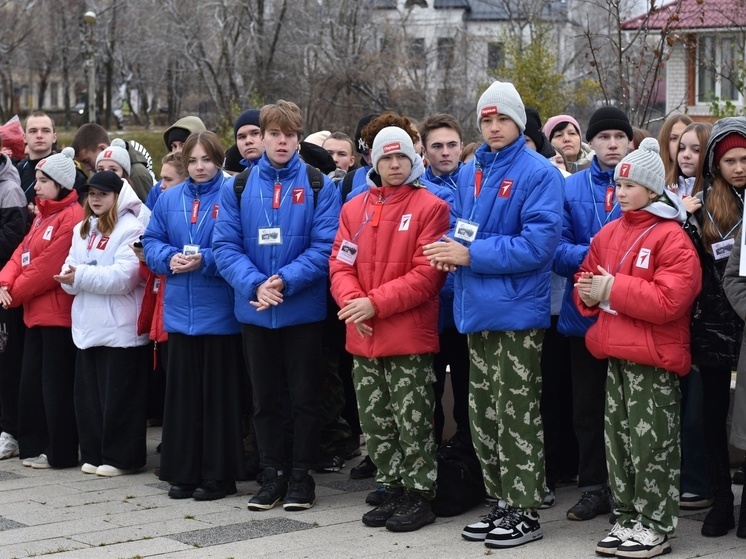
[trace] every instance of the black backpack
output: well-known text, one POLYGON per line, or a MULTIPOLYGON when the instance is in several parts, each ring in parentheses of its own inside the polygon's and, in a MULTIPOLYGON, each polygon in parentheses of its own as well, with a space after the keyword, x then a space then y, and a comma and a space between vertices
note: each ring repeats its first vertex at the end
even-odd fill
POLYGON ((453 438, 438 449, 437 456, 438 473, 436 495, 431 504, 432 510, 437 516, 444 517, 460 515, 483 501, 486 494, 480 465, 469 436, 463 433, 458 433, 453 438))
MULTIPOLYGON (((318 193, 324 185, 324 181, 323 174, 316 168, 306 164, 307 177, 310 185, 313 191, 314 207, 315 209, 317 203, 318 193)), ((248 181, 248 179, 253 167, 248 167, 236 176, 234 183, 234 189, 237 199, 239 210, 240 212, 242 193, 248 181)))

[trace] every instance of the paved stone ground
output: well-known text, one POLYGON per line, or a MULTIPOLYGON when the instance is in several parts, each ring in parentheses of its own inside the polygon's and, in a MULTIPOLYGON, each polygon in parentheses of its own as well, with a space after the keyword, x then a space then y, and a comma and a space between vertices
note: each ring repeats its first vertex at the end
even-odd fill
MULTIPOLYGON (((216 558, 225 559, 278 557, 324 559, 347 558, 472 558, 501 555, 512 558, 592 558, 595 544, 610 529, 606 517, 584 522, 566 521, 565 512, 580 497, 576 488, 559 489, 555 508, 541 512, 544 540, 507 551, 489 550, 480 544, 463 541, 459 534, 463 526, 487 511, 479 507, 459 517, 438 519, 436 523, 412 534, 396 534, 363 526, 359 519, 369 508, 363 498, 375 485, 369 480, 353 481, 348 478, 349 468, 357 463, 357 458, 338 474, 317 474, 317 504, 308 511, 288 513, 280 507, 261 513, 247 511, 246 502, 258 487, 254 482, 238 483, 238 494, 218 501, 171 500, 167 496, 168 485, 154 477, 151 470, 159 463, 155 448, 160 439, 160 428, 148 429, 148 467, 139 474, 108 479, 80 473, 79 469, 57 470, 34 470, 23 467, 18 459, 0 461, 0 559, 28 557, 50 557, 55 559, 216 558)), ((746 559, 746 540, 736 538, 733 530, 727 537, 711 539, 699 536, 703 513, 682 515, 670 557, 689 558, 699 557, 746 559)), ((736 503, 740 503, 741 488, 736 486, 736 503)))

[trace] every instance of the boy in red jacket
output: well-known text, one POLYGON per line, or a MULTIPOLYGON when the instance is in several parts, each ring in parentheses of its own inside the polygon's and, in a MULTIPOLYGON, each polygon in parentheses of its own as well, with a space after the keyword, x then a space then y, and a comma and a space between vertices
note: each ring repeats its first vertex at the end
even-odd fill
POLYGON ((433 354, 439 350, 437 325, 439 292, 447 276, 430 265, 423 253, 423 245, 436 241, 449 229, 449 206, 418 181, 424 170, 421 158, 415 151, 407 119, 402 117, 400 123, 382 129, 375 137, 372 148, 373 168, 367 175, 369 190, 356 196, 343 206, 330 260, 331 292, 341 309, 337 316, 347 324, 346 348, 353 356, 353 375, 361 424, 373 462, 378 466, 378 481, 387 489, 384 503, 361 517, 364 524, 400 532, 416 530, 436 520, 429 503, 435 496, 437 469, 433 428, 434 392, 433 354))
POLYGON ((680 394, 677 375, 683 376, 690 371, 689 320, 692 305, 701 288, 699 259, 693 245, 680 225, 686 218, 686 212, 679 198, 665 191, 664 168, 656 141, 650 137, 619 163, 615 168, 616 194, 623 213, 621 218, 606 225, 595 237, 576 277, 575 303, 584 316, 598 315, 598 319, 586 333, 586 345, 597 359, 610 358, 606 386, 605 426, 606 458, 611 490, 619 512, 618 520, 607 537, 597 543, 596 552, 602 555, 624 557, 653 557, 670 552, 669 534, 673 533, 677 523, 680 472, 679 417, 680 394))

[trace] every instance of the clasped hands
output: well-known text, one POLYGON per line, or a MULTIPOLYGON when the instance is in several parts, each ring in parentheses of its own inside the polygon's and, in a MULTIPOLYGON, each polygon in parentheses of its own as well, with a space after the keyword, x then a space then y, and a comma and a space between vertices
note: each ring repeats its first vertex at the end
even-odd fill
POLYGON ((577 290, 582 301, 589 307, 595 306, 601 302, 609 299, 611 290, 615 279, 609 272, 599 265, 597 268, 600 274, 595 274, 591 272, 581 272, 580 276, 574 286, 577 290))

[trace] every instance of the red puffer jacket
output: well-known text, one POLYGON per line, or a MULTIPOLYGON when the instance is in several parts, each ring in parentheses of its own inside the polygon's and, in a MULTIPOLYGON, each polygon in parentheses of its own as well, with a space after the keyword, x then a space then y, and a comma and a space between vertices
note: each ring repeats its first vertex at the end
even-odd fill
POLYGON ((83 210, 78 201, 78 194, 73 190, 62 200, 36 200, 39 213, 35 219, 29 232, 14 252, 11 258, 0 272, 0 286, 6 286, 13 300, 11 307, 24 306, 24 321, 27 327, 44 326, 71 327, 71 308, 74 297, 65 293, 53 276, 59 273, 71 247, 73 227, 83 219, 83 210), (28 252, 30 258, 27 265, 22 265, 23 254, 28 252))
POLYGON ((431 266, 422 253, 422 246, 437 240, 449 230, 449 205, 422 187, 405 185, 397 187, 372 187, 369 192, 360 194, 344 205, 330 260, 331 292, 339 307, 344 307, 347 300, 369 296, 375 309, 376 316, 366 323, 372 327, 373 335, 361 337, 353 324, 347 325, 347 337, 346 348, 351 354, 371 358, 398 355, 420 354, 439 351, 437 323, 438 319, 438 294, 446 279, 446 274, 431 266), (337 258, 343 239, 358 245, 354 264, 350 265, 337 258), (381 212, 376 225, 376 211, 381 212))
POLYGON ((602 311, 598 306, 588 307, 581 301, 576 288, 573 295, 576 305, 584 316, 598 315, 598 320, 588 331, 585 338, 588 349, 597 358, 615 357, 640 364, 656 366, 683 376, 689 372, 691 363, 689 324, 692 305, 701 288, 701 270, 697 254, 691 241, 678 223, 658 217, 647 211, 627 211, 619 219, 608 224, 594 237, 587 255, 575 277, 576 282, 582 272, 598 273, 599 264, 615 277, 609 299, 610 307, 619 314, 602 311))

